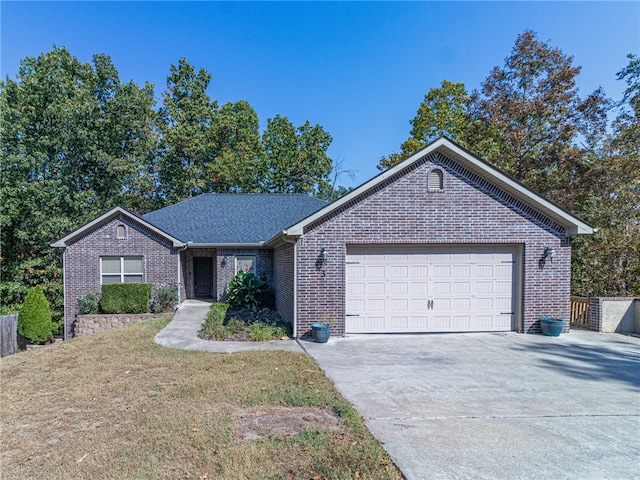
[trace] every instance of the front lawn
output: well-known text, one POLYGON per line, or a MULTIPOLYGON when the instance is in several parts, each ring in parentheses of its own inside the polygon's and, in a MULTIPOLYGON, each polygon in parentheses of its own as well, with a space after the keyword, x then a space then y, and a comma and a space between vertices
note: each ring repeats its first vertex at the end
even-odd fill
POLYGON ((113 478, 152 479, 339 479, 343 478, 394 479, 403 478, 352 408, 337 392, 312 358, 298 353, 279 351, 259 351, 225 354, 168 349, 152 342, 155 335, 168 320, 152 320, 114 331, 73 340, 10 356, 0 360, 2 387, 0 395, 0 461, 3 479, 54 478, 58 479, 113 478))

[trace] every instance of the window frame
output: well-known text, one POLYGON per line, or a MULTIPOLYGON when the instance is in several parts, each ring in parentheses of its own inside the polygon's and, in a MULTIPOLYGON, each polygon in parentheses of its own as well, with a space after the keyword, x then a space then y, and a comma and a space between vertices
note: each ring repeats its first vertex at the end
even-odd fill
POLYGON ((105 255, 100 257, 100 284, 119 283, 132 283, 143 282, 145 281, 144 264, 144 257, 139 255, 127 255, 123 256, 111 255, 105 255), (120 264, 119 268, 119 272, 104 272, 104 259, 119 259, 120 264), (140 272, 125 271, 125 261, 128 259, 135 259, 140 261, 140 272), (126 277, 130 278, 135 276, 141 279, 134 282, 130 282, 126 281, 126 277), (104 282, 105 277, 114 279, 118 277, 119 281, 104 282))
POLYGON ((235 255, 235 274, 239 273, 239 260, 243 259, 253 258, 252 265, 252 269, 248 270, 243 270, 246 272, 250 272, 257 276, 258 274, 258 255, 252 254, 241 255, 235 255))

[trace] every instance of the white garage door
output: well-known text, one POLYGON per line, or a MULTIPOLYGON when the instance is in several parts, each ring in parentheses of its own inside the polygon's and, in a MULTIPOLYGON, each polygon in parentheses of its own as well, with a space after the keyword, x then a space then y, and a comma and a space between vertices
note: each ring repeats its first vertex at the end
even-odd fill
POLYGON ((514 297, 516 248, 512 246, 401 247, 391 246, 367 247, 347 247, 346 270, 346 333, 509 331, 514 329, 514 297))

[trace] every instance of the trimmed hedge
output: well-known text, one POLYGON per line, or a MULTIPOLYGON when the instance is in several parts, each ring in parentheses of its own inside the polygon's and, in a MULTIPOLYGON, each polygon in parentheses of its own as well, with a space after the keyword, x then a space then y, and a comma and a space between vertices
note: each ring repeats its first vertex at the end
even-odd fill
POLYGON ((138 313, 148 313, 151 296, 152 286, 150 283, 114 283, 112 284, 102 284, 101 289, 101 293, 100 308, 103 313, 110 314, 120 314, 127 313, 131 314, 138 313))

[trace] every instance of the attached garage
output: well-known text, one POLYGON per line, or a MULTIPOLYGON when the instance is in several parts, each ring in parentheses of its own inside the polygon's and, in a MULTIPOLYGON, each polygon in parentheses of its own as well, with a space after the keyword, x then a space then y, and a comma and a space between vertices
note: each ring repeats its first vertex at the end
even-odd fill
POLYGON ((476 245, 441 246, 348 246, 346 258, 346 298, 345 333, 406 333, 429 332, 505 331, 515 330, 518 247, 510 245, 480 246, 476 245))
POLYGON ((314 321, 333 321, 332 335, 371 333, 489 332, 540 332, 539 317, 546 316, 565 319, 568 331, 572 236, 593 233, 594 228, 537 194, 507 175, 445 138, 441 138, 415 154, 287 229, 274 240, 293 246, 296 276, 293 280, 295 335, 307 336, 314 321))

